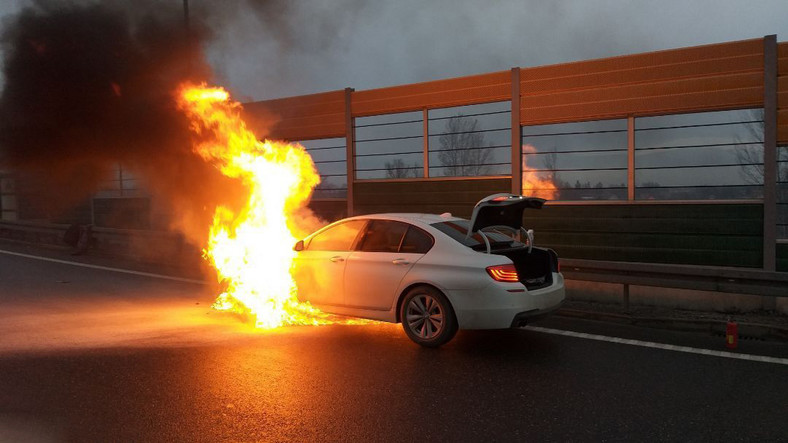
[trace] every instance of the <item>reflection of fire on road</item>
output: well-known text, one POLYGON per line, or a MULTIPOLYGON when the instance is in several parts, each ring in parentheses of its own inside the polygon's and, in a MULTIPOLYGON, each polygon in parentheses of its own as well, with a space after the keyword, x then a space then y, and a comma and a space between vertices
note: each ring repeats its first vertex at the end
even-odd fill
POLYGON ((522 194, 528 196, 543 198, 548 200, 552 200, 556 198, 558 191, 551 177, 540 177, 537 171, 527 166, 527 154, 533 154, 537 152, 536 148, 528 143, 522 146, 523 157, 522 162, 522 194))
POLYGON ((270 328, 288 324, 323 324, 332 322, 329 317, 307 303, 298 302, 295 284, 290 272, 294 256, 293 246, 305 227, 298 226, 300 215, 319 179, 313 162, 302 146, 271 141, 260 142, 240 117, 241 105, 231 100, 225 89, 183 84, 178 94, 178 106, 190 119, 195 138, 194 150, 205 160, 215 165, 224 175, 242 181, 249 193, 246 207, 236 212, 221 206, 216 210, 208 244, 203 253, 212 263, 226 288, 214 303, 214 308, 252 315, 257 327, 270 328))

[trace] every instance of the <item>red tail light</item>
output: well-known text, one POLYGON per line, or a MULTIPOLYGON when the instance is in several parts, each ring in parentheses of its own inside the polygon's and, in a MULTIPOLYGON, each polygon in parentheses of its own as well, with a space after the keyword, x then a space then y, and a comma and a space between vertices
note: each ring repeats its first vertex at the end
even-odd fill
POLYGON ((518 274, 514 265, 512 264, 504 264, 506 265, 491 266, 486 268, 487 272, 494 280, 504 282, 519 282, 518 274))

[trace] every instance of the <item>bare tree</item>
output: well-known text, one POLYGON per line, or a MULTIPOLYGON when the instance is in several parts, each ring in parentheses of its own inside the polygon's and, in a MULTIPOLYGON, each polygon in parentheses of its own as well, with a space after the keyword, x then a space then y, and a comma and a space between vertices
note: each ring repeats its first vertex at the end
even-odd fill
POLYGON ((413 166, 409 166, 401 159, 398 158, 394 160, 385 162, 386 174, 386 178, 395 179, 399 178, 418 177, 418 174, 420 166, 414 162, 413 166))
MULTIPOLYGON (((764 147, 742 144, 735 147, 737 162, 742 165, 741 173, 745 181, 750 184, 759 185, 764 184, 764 147)), ((788 146, 778 146, 776 155, 777 163, 776 167, 777 195, 777 201, 783 203, 788 202, 788 146)), ((764 126, 763 119, 763 110, 752 110, 748 112, 750 120, 759 122, 747 125, 749 139, 763 141, 764 126)), ((777 211, 778 223, 784 223, 788 220, 788 205, 777 205, 777 211)), ((779 238, 788 238, 788 226, 781 224, 778 228, 777 234, 779 238)), ((741 138, 737 137, 737 142, 742 143, 741 138)))
POLYGON ((344 198, 346 195, 347 183, 335 183, 330 181, 331 177, 324 179, 314 190, 314 194, 313 194, 315 198, 344 198))
MULTIPOLYGON (((752 123, 746 126, 747 130, 748 140, 759 140, 751 145, 743 144, 736 146, 735 151, 736 158, 742 169, 740 172, 746 182, 755 185, 762 185, 764 180, 763 147, 751 146, 760 143, 763 139, 764 126, 763 121, 763 110, 757 109, 747 111, 747 118, 758 123, 752 123)), ((788 181, 788 149, 784 147, 778 147, 777 152, 777 179, 778 183, 788 181)), ((742 144, 742 138, 737 136, 737 142, 742 144)))
POLYGON ((544 169, 548 171, 548 179, 558 187, 567 187, 568 183, 561 181, 556 170, 558 169, 558 156, 556 151, 556 147, 554 144, 548 154, 545 154, 543 159, 544 169))
POLYGON ((478 120, 459 114, 448 119, 445 125, 444 132, 438 139, 439 144, 438 159, 447 176, 477 176, 486 174, 489 170, 488 162, 491 156, 491 144, 485 144, 485 138, 478 128, 478 120))

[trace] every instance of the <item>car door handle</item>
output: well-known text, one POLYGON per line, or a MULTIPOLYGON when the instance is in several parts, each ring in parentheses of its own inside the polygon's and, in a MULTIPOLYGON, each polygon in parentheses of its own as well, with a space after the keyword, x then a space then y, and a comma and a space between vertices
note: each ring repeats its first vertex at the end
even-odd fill
POLYGON ((334 256, 330 258, 331 263, 332 262, 343 262, 344 260, 344 258, 340 256, 334 256))
POLYGON ((405 259, 401 258, 400 258, 392 260, 394 261, 391 262, 396 265, 407 265, 411 263, 405 259))

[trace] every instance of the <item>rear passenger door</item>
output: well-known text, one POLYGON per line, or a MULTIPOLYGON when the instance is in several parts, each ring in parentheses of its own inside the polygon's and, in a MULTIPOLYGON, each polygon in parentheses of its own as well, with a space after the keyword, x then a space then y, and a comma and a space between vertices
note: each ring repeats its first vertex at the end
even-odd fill
POLYGON ((401 281, 414 264, 432 247, 433 239, 424 231, 407 223, 388 220, 372 220, 366 227, 357 247, 349 256, 346 265, 344 283, 346 305, 356 308, 378 310, 389 310, 393 304, 401 281))

